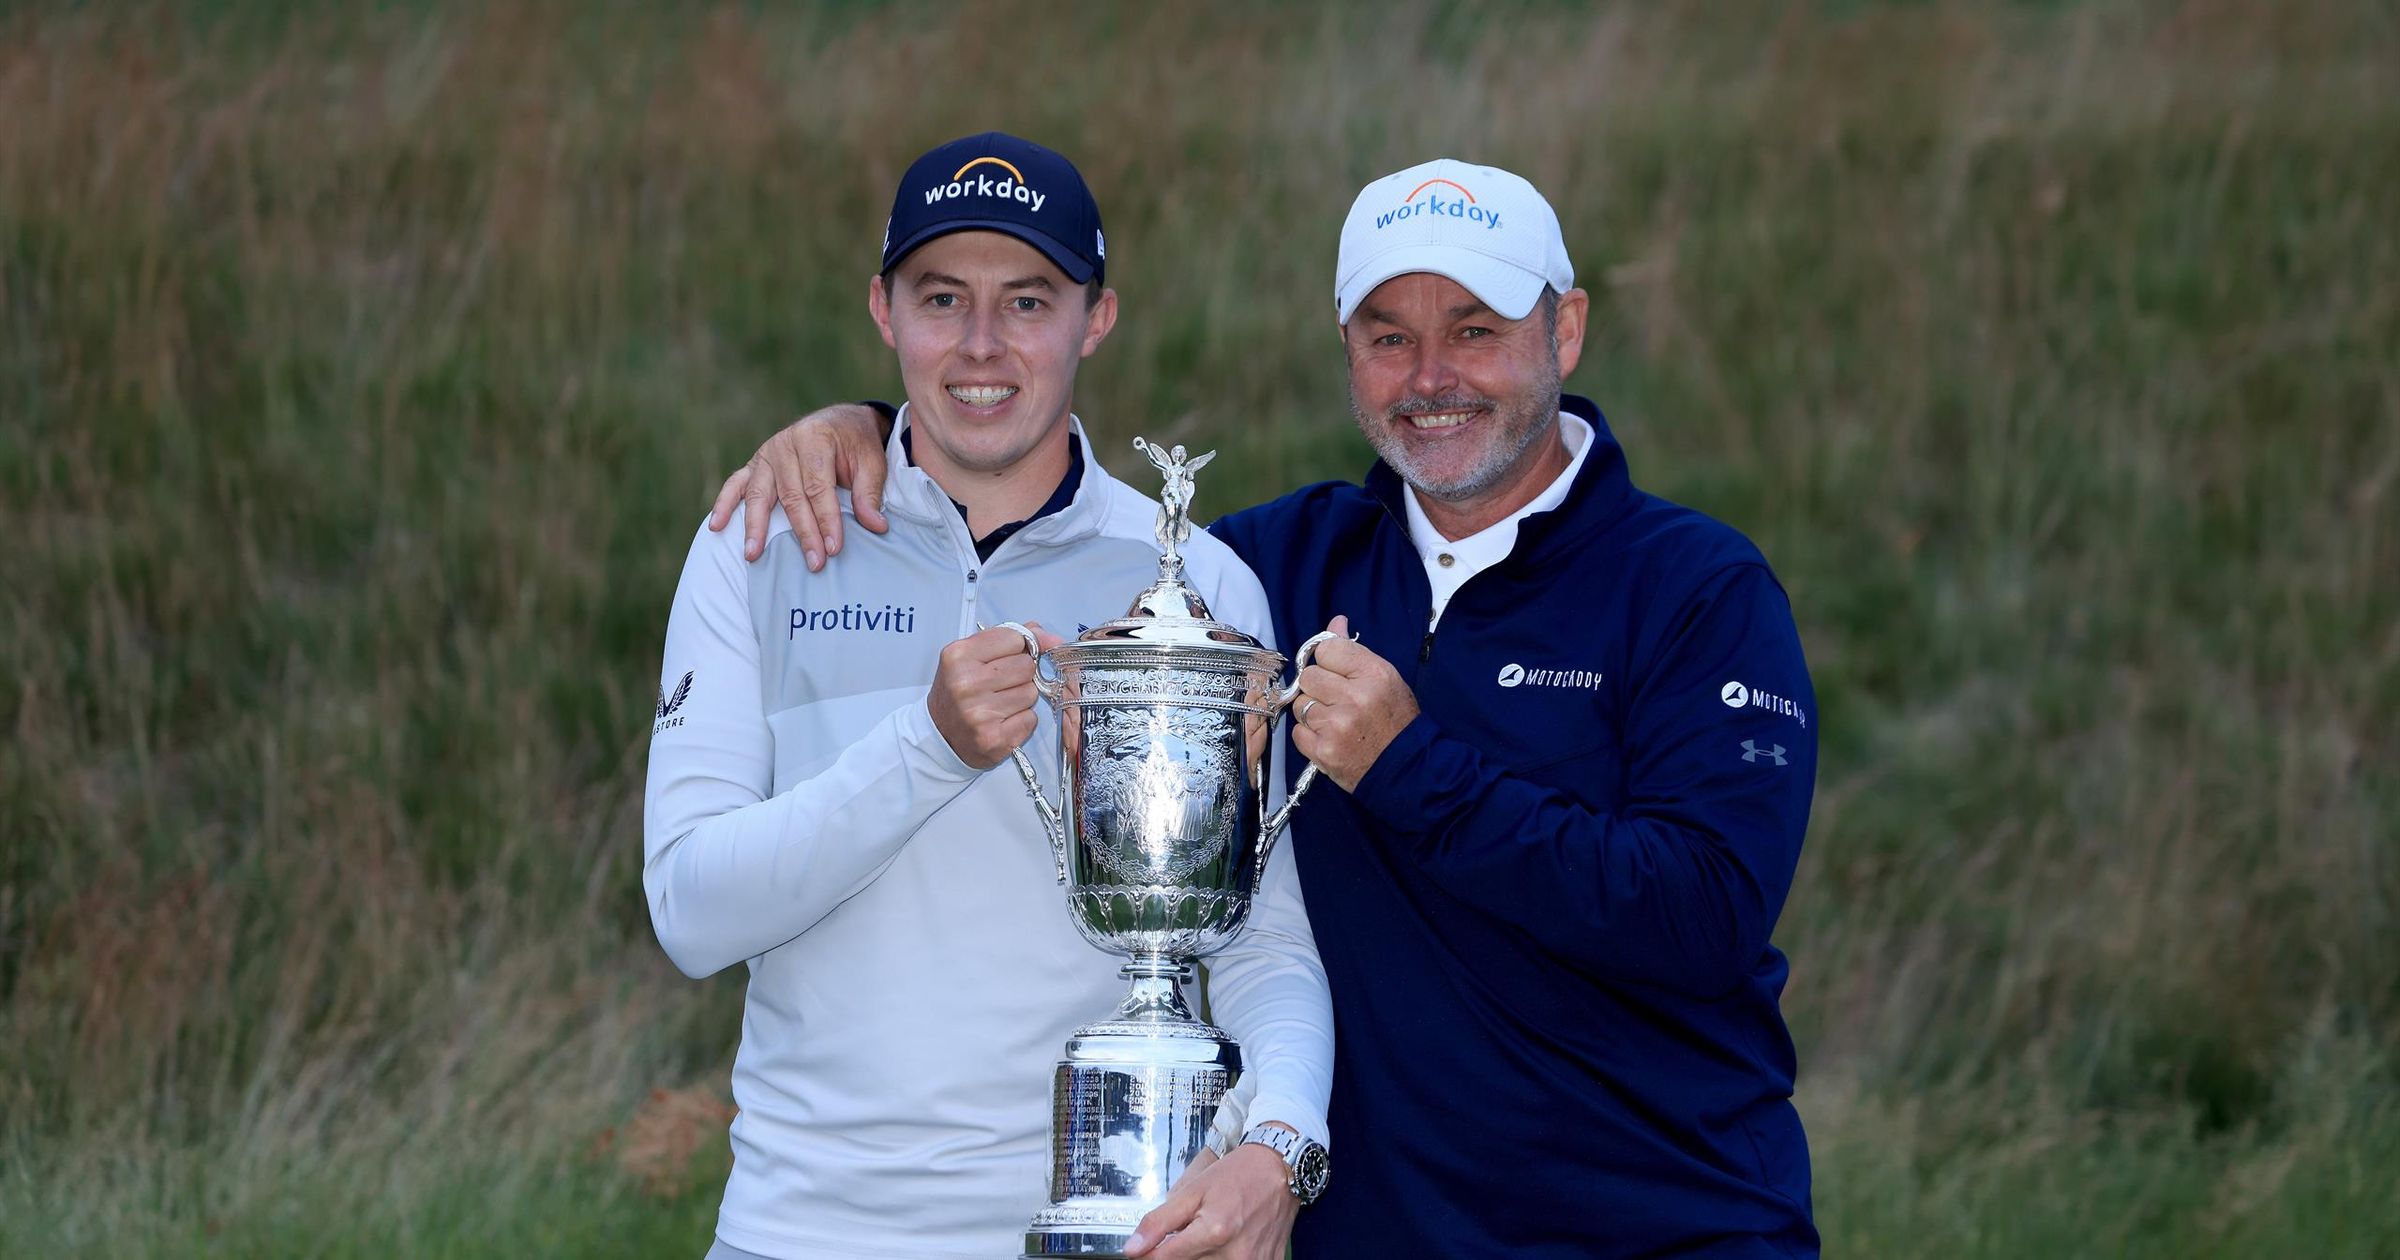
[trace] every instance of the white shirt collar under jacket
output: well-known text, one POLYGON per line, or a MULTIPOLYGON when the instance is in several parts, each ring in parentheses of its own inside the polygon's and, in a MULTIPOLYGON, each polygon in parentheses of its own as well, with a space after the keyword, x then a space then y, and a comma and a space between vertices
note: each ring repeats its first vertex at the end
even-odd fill
POLYGON ((1457 540, 1447 540, 1425 515, 1413 486, 1404 497, 1411 539, 1423 559, 1432 589, 1432 603, 1428 629, 1436 627, 1447 604, 1459 588, 1473 576, 1506 558, 1514 548, 1522 520, 1531 515, 1553 509, 1563 502, 1591 444, 1593 431, 1589 423, 1567 411, 1558 413, 1562 438, 1571 456, 1569 464, 1540 494, 1509 516, 1476 533, 1457 540))

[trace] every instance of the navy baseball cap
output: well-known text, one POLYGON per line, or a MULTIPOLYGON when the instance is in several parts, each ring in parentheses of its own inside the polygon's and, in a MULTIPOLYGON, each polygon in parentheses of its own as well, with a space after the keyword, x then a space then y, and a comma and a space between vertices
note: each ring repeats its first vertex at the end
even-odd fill
POLYGON ((916 159, 901 180, 887 227, 880 270, 888 271, 911 251, 938 236, 962 230, 992 230, 1014 236, 1040 251, 1078 285, 1105 278, 1105 244, 1097 205, 1076 167, 1056 151, 1004 133, 989 132, 943 144, 916 159))

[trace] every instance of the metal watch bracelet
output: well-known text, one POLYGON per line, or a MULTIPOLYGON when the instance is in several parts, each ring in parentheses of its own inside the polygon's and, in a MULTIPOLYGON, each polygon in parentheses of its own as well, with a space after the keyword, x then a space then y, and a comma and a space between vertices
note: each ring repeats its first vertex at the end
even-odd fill
POLYGON ((1311 1205, 1321 1196, 1329 1179, 1329 1156, 1324 1146, 1297 1132, 1271 1124, 1263 1124, 1251 1127, 1241 1138, 1242 1144, 1261 1143, 1276 1152, 1290 1171, 1288 1187, 1303 1207, 1311 1205))

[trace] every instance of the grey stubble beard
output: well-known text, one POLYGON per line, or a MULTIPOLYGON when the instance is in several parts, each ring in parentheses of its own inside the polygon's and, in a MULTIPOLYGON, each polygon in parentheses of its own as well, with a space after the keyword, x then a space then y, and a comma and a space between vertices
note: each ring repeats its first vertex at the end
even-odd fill
POLYGON ((1455 393, 1431 397, 1410 395, 1396 401, 1382 418, 1370 418, 1358 402, 1354 386, 1346 382, 1347 399, 1355 422, 1379 457, 1420 493, 1448 504, 1471 501, 1500 484, 1535 442, 1556 423, 1562 383, 1554 351, 1543 359, 1543 377, 1526 401, 1513 410, 1502 411, 1493 399, 1455 393), (1432 482, 1427 471, 1414 465, 1408 445, 1396 431, 1401 411, 1432 412, 1488 408, 1501 426, 1501 436, 1491 444, 1483 458, 1448 482, 1432 482))

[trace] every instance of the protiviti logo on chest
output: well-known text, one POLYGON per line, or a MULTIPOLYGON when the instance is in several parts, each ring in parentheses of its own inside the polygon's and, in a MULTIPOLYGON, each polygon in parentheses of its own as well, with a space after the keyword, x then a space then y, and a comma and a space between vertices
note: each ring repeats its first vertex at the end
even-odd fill
POLYGON ((787 639, 792 639, 802 632, 871 632, 909 634, 915 631, 916 609, 912 606, 872 606, 854 602, 825 610, 795 607, 790 610, 787 639))
POLYGON ((1003 159, 986 156, 977 158, 963 165, 947 183, 933 185, 924 191, 925 204, 930 206, 945 200, 964 197, 995 197, 1025 204, 1038 214, 1047 200, 1046 195, 1029 187, 1016 167, 1003 159), (973 174, 979 166, 992 166, 995 170, 973 174))
POLYGON ((1486 229, 1497 229, 1500 223, 1500 215, 1477 204, 1473 194, 1462 185, 1448 179, 1437 178, 1424 181, 1396 209, 1375 215, 1375 224, 1378 229, 1426 215, 1455 218, 1482 224, 1486 229), (1456 190, 1458 196, 1447 196, 1435 185, 1443 185, 1456 190))

